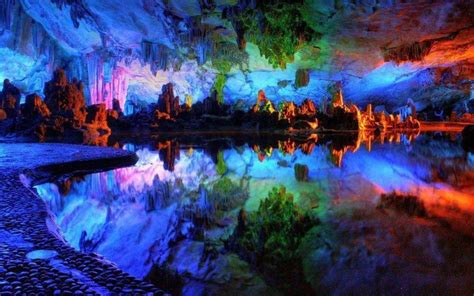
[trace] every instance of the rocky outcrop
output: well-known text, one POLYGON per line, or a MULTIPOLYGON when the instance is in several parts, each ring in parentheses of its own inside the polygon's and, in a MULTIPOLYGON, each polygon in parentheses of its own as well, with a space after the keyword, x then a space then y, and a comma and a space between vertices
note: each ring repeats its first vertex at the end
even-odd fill
POLYGON ((158 102, 158 109, 160 113, 164 113, 168 115, 171 119, 177 117, 180 111, 179 98, 174 96, 173 86, 172 82, 167 84, 163 85, 162 89, 162 93, 159 97, 158 102))
POLYGON ((317 109, 313 100, 309 99, 305 99, 299 108, 299 115, 306 116, 313 116, 316 114, 317 110, 317 109))
POLYGON ((22 107, 21 113, 23 118, 28 119, 42 119, 47 118, 51 116, 51 112, 46 104, 39 95, 35 94, 31 94, 26 97, 25 102, 25 103, 22 107))
POLYGON ((0 104, 3 109, 7 115, 8 118, 14 118, 18 115, 20 103, 21 94, 19 89, 12 84, 9 79, 5 79, 3 83, 3 87, 2 91, 0 95, 0 104))
POLYGON ((87 107, 87 112, 86 123, 88 127, 110 131, 107 121, 108 116, 105 104, 96 104, 87 107))
POLYGON ((85 123, 87 111, 86 112, 86 107, 83 84, 75 79, 71 82, 69 82, 63 69, 57 69, 53 75, 53 79, 46 83, 44 92, 45 94, 45 101, 51 112, 55 115, 64 117, 69 121, 73 127, 80 128, 85 123))
POLYGON ((84 132, 83 137, 84 143, 92 145, 101 146, 107 146, 108 138, 111 134, 111 130, 108 125, 108 113, 105 104, 95 104, 87 107, 87 113, 86 122, 84 125, 86 129, 84 132))

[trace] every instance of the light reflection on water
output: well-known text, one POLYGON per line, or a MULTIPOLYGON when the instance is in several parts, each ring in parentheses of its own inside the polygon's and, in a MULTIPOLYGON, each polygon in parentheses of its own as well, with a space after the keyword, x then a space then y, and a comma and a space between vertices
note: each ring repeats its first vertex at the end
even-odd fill
POLYGON ((271 188, 281 184, 293 193, 298 206, 315 212, 322 222, 310 232, 303 246, 305 277, 317 291, 344 294, 351 291, 372 294, 387 290, 390 294, 409 291, 422 293, 428 288, 444 289, 454 294, 469 291, 474 272, 471 265, 474 260, 473 244, 474 230, 474 174, 473 157, 464 151, 457 140, 421 135, 416 140, 403 136, 392 143, 375 141, 366 137, 350 143, 332 139, 317 142, 269 141, 262 144, 257 141, 240 145, 226 142, 224 146, 181 144, 173 140, 162 141, 151 147, 140 147, 129 144, 124 148, 136 151, 140 161, 134 166, 41 185, 36 188, 53 213, 68 242, 78 250, 98 252, 132 275, 143 278, 150 272, 153 262, 167 262, 169 267, 181 274, 187 273, 183 294, 216 293, 245 286, 241 292, 274 292, 256 271, 232 252, 226 252, 220 242, 228 237, 236 223, 238 211, 241 207, 253 212, 271 188), (213 184, 225 175, 240 187, 245 198, 204 227, 203 235, 196 235, 196 214, 202 214, 213 184), (417 196, 427 209, 428 217, 411 217, 402 213, 376 209, 381 194, 393 191, 417 196), (306 165, 309 169, 307 182, 298 181, 295 175, 295 164, 306 165), (209 243, 217 245, 218 254, 211 259, 205 256, 209 243))

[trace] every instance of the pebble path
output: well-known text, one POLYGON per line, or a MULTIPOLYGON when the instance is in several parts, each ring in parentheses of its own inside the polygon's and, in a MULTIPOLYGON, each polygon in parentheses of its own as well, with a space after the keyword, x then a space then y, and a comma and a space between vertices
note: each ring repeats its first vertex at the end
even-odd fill
POLYGON ((114 149, 62 144, 0 144, 0 296, 5 295, 163 295, 162 291, 151 284, 133 277, 117 268, 114 264, 93 253, 86 254, 76 250, 67 244, 58 234, 57 229, 45 205, 32 188, 28 188, 28 181, 32 185, 46 179, 52 173, 63 173, 80 170, 91 171, 131 164, 136 161, 136 156, 125 151, 114 149))

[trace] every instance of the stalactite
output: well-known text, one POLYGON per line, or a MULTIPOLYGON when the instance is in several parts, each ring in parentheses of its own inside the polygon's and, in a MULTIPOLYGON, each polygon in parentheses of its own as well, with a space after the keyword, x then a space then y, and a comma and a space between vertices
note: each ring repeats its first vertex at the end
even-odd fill
POLYGON ((303 87, 307 86, 309 84, 310 80, 309 70, 307 69, 298 69, 296 72, 295 82, 295 86, 297 89, 303 87))
POLYGON ((392 61, 396 62, 397 64, 402 62, 411 61, 421 61, 425 56, 429 54, 430 51, 433 44, 433 40, 425 40, 427 41, 415 42, 407 45, 407 44, 398 47, 383 49, 384 60, 387 62, 392 61))
POLYGON ((55 3, 58 8, 61 9, 66 5, 70 5, 70 16, 73 23, 76 28, 80 27, 79 26, 79 22, 81 19, 85 19, 86 17, 91 16, 90 12, 88 11, 86 7, 82 2, 82 0, 51 0, 51 2, 55 3))
POLYGON ((201 28, 199 27, 191 31, 193 35, 192 37, 194 45, 196 43, 195 49, 197 57, 198 62, 199 66, 205 64, 209 57, 212 56, 213 43, 211 39, 210 32, 208 28, 201 28))
POLYGON ((128 75, 126 70, 122 66, 118 65, 118 61, 113 58, 103 58, 100 54, 94 53, 86 56, 85 61, 87 65, 88 80, 88 84, 90 96, 90 104, 104 103, 110 110, 113 106, 113 100, 118 99, 121 108, 124 108, 127 95, 128 81, 128 75))
POLYGON ((172 54, 170 49, 162 44, 154 43, 147 41, 142 41, 141 57, 143 64, 149 64, 151 71, 155 76, 159 70, 167 70, 169 65, 168 64, 168 59, 172 54))
POLYGON ((9 30, 11 26, 12 20, 12 16, 15 5, 16 0, 1 0, 0 3, 0 28, 6 29, 9 30))

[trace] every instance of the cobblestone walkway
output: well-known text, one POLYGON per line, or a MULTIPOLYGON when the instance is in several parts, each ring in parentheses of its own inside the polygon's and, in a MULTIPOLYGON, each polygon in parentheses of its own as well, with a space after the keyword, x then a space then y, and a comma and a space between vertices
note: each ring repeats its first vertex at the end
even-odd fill
POLYGON ((110 168, 134 163, 136 159, 134 155, 121 150, 73 145, 55 144, 0 144, 0 295, 145 295, 162 295, 161 291, 152 285, 129 275, 96 254, 85 254, 75 250, 62 240, 55 230, 56 228, 42 200, 35 194, 33 189, 26 187, 24 183, 34 184, 51 176, 51 173, 64 173, 81 170, 95 171, 101 168, 110 168))

